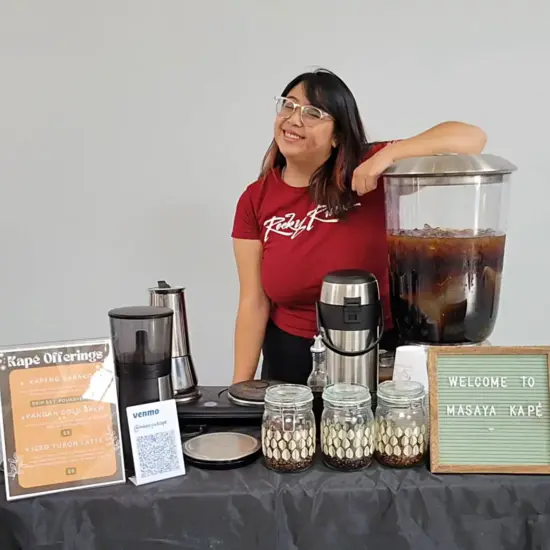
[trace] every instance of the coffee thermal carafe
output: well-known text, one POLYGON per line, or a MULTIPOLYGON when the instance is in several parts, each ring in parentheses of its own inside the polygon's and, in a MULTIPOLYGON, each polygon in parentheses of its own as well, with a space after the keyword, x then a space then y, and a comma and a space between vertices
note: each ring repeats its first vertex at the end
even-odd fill
POLYGON ((327 349, 326 361, 329 383, 354 383, 367 386, 374 395, 378 385, 378 347, 383 331, 383 317, 380 300, 378 281, 372 274, 358 270, 343 270, 330 273, 324 277, 319 301, 317 305, 318 330, 327 349))
POLYGON ((200 396, 197 386, 197 378, 190 350, 189 336, 184 291, 184 287, 173 287, 164 281, 159 281, 158 286, 149 289, 151 306, 168 307, 174 311, 174 317, 172 331, 172 382, 176 400, 180 402, 188 402, 196 399, 200 396))
POLYGON ((111 337, 113 346, 115 370, 116 374, 123 448, 126 467, 132 471, 133 464, 126 411, 127 407, 172 399, 173 393, 171 378, 172 323, 173 311, 168 308, 140 306, 119 308, 109 311, 111 337))

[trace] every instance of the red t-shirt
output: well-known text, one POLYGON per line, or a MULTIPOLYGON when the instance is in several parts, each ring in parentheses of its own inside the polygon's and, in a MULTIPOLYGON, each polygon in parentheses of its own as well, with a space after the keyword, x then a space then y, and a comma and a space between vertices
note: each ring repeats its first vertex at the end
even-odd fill
MULTIPOLYGON (((388 258, 385 222, 384 190, 381 184, 373 191, 357 199, 356 206, 349 211, 342 221, 327 216, 325 206, 317 206, 311 199, 307 187, 301 188, 291 187, 282 180, 280 172, 277 168, 265 177, 248 186, 238 201, 232 233, 232 238, 260 240, 263 245, 261 276, 263 288, 272 304, 271 319, 281 330, 300 337, 313 338, 317 331, 315 304, 319 298, 323 278, 328 272, 345 269, 360 269, 373 273, 378 280, 384 313, 385 328, 392 326, 389 305, 388 258)), ((387 143, 382 143, 370 148, 367 158, 384 147, 387 143)))

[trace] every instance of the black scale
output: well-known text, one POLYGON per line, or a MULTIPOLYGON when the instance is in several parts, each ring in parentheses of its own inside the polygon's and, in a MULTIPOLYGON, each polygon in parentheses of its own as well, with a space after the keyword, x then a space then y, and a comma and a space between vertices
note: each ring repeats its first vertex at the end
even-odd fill
POLYGON ((260 426, 264 410, 264 398, 267 388, 282 382, 259 380, 254 380, 239 383, 229 387, 217 386, 203 386, 199 388, 199 397, 195 401, 178 403, 176 398, 178 416, 183 436, 192 434, 203 433, 212 427, 220 428, 229 427, 260 426))

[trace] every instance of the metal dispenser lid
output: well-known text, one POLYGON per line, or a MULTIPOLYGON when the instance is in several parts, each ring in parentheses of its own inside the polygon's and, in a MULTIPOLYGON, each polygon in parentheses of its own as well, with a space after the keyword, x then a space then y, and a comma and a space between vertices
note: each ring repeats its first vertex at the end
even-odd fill
POLYGON ((382 175, 390 185, 393 178, 418 178, 456 176, 483 176, 506 175, 516 171, 517 167, 505 159, 495 155, 487 154, 474 155, 456 154, 442 154, 430 156, 403 159, 396 162, 385 171, 382 175))

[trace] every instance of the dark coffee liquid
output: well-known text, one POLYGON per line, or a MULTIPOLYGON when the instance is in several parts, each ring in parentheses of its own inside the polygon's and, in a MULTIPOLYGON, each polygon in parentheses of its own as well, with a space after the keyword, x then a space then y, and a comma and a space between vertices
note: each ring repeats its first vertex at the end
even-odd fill
POLYGON ((480 343, 489 337, 493 330, 498 310, 499 297, 505 245, 505 237, 490 230, 479 231, 474 234, 471 230, 457 231, 426 227, 424 229, 404 230, 388 237, 390 272, 390 284, 391 306, 394 322, 403 340, 435 344, 480 343))
POLYGON ((316 427, 316 437, 318 441, 320 437, 321 423, 321 416, 323 411, 323 407, 322 392, 317 391, 313 391, 313 400, 312 407, 315 419, 316 427))

